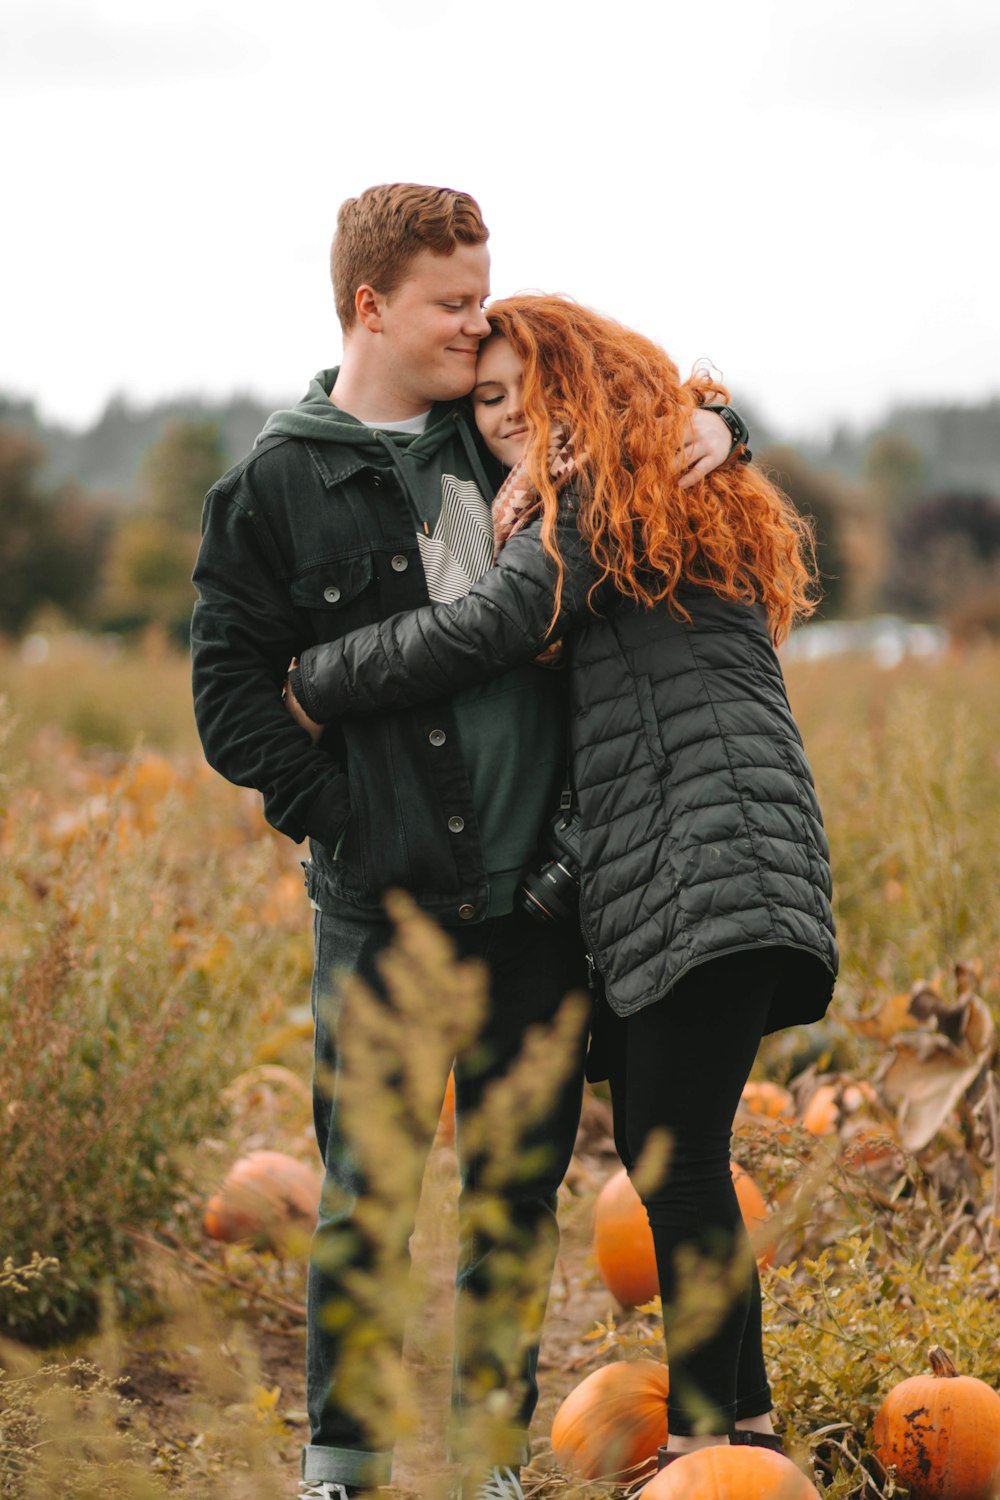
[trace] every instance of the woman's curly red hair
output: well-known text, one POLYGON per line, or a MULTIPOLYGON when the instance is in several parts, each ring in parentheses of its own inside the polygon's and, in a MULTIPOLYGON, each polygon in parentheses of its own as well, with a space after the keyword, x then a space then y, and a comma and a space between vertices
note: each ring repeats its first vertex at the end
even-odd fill
POLYGON ((573 486, 579 504, 578 522, 602 574, 621 593, 647 606, 665 601, 678 617, 691 619, 675 594, 681 582, 705 586, 724 599, 766 607, 773 639, 780 643, 796 620, 808 616, 816 607, 817 574, 811 525, 754 464, 730 463, 689 488, 680 488, 682 451, 691 414, 701 404, 727 401, 727 392, 701 373, 682 383, 676 367, 663 350, 641 335, 564 297, 520 294, 491 304, 486 310, 494 335, 506 338, 523 362, 523 409, 531 434, 524 461, 542 502, 544 544, 559 566, 559 593, 563 578, 556 533, 559 499, 549 473, 549 448, 554 425, 566 429, 584 460, 573 486))

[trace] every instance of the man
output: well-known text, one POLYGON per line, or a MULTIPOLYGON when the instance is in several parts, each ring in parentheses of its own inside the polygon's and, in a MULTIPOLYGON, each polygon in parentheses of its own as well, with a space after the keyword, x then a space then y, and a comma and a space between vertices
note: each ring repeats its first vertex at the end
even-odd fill
MULTIPOLYGON (((289 661, 307 647, 427 601, 460 598, 490 565, 494 553, 489 503, 499 476, 465 416, 489 294, 488 233, 474 199, 446 189, 395 183, 369 190, 341 205, 330 265, 345 347, 341 367, 318 376, 298 407, 272 416, 252 453, 218 482, 206 500, 192 635, 196 715, 207 758, 227 779, 260 789, 269 822, 296 840, 311 839, 306 885, 315 908, 316 1126, 329 1184, 310 1268, 307 1380, 311 1435, 303 1456, 302 1500, 342 1500, 389 1481, 392 1460, 335 1382, 346 1336, 343 1321, 322 1311, 350 1304, 350 1273, 371 1260, 353 1213, 359 1178, 338 1112, 337 988, 333 971, 350 971, 383 991, 376 960, 393 936, 380 900, 388 888, 401 887, 452 934, 458 954, 487 962, 491 1003, 472 1058, 456 1059, 456 1107, 460 1122, 516 1058, 526 1028, 551 1023, 564 996, 584 983, 582 943, 569 926, 539 924, 515 906, 515 889, 559 790, 564 771, 564 708, 557 675, 530 666, 433 706, 330 727, 318 740, 288 712, 281 695, 289 661)), ((555 1258, 555 1194, 572 1153, 583 1085, 579 1062, 533 1138, 545 1145, 505 1194, 511 1232, 548 1247, 546 1277, 555 1258)), ((525 1334, 515 1368, 502 1373, 513 1399, 511 1465, 494 1470, 475 1494, 487 1500, 517 1500, 536 1396, 537 1335, 525 1334)), ((454 1410, 460 1416, 471 1392, 497 1376, 461 1318, 456 1329, 454 1410)), ((463 1220, 458 1287, 474 1297, 489 1288, 494 1242, 463 1220)), ((717 416, 703 412, 687 453, 692 480, 729 456, 731 431, 717 416)), ((476 1193, 478 1161, 461 1157, 463 1205, 476 1193)))

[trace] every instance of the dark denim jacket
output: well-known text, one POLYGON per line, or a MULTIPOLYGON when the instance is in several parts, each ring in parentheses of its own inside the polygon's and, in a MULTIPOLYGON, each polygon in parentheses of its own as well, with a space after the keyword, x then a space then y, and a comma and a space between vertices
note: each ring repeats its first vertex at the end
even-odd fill
MULTIPOLYGON (((317 746, 291 718, 279 696, 289 662, 310 647, 428 601, 410 502, 387 456, 384 469, 344 445, 279 436, 266 438, 213 488, 206 499, 202 542, 194 577, 200 596, 191 622, 195 713, 207 760, 229 780, 261 791, 268 821, 295 840, 311 838, 310 894, 322 905, 326 893, 360 906, 374 906, 388 887, 403 887, 445 924, 476 920, 487 910, 488 888, 472 795, 449 700, 330 725, 317 746)), ((456 462, 469 470, 468 443, 457 430, 464 416, 456 409, 456 462)))

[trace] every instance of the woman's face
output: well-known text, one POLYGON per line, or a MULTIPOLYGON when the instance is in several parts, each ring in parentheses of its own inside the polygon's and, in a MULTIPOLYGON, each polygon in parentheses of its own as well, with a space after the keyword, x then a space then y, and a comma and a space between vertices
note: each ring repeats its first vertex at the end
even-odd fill
POLYGON ((494 334, 481 345, 476 368, 476 383, 472 395, 476 425, 488 448, 506 467, 513 467, 525 453, 529 435, 522 409, 522 362, 508 341, 494 334))

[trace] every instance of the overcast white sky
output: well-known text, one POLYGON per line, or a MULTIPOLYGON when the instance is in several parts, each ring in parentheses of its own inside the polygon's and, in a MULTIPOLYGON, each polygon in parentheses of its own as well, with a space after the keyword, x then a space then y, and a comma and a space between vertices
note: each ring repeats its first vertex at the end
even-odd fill
POLYGON ((506 4, 467 0, 172 0, 156 7, 131 0, 5 0, 0 15, 0 138, 4 143, 5 230, 0 245, 0 391, 35 398, 45 416, 79 425, 93 420, 113 392, 144 402, 179 393, 298 396, 314 370, 337 361, 340 343, 327 277, 328 244, 340 200, 377 181, 416 180, 466 188, 478 197, 492 231, 494 294, 529 288, 568 292, 659 339, 684 368, 705 356, 782 432, 820 433, 837 419, 870 420, 898 398, 973 400, 1000 393, 997 203, 1000 192, 1000 9, 995 0, 609 0, 510 0, 506 4))

